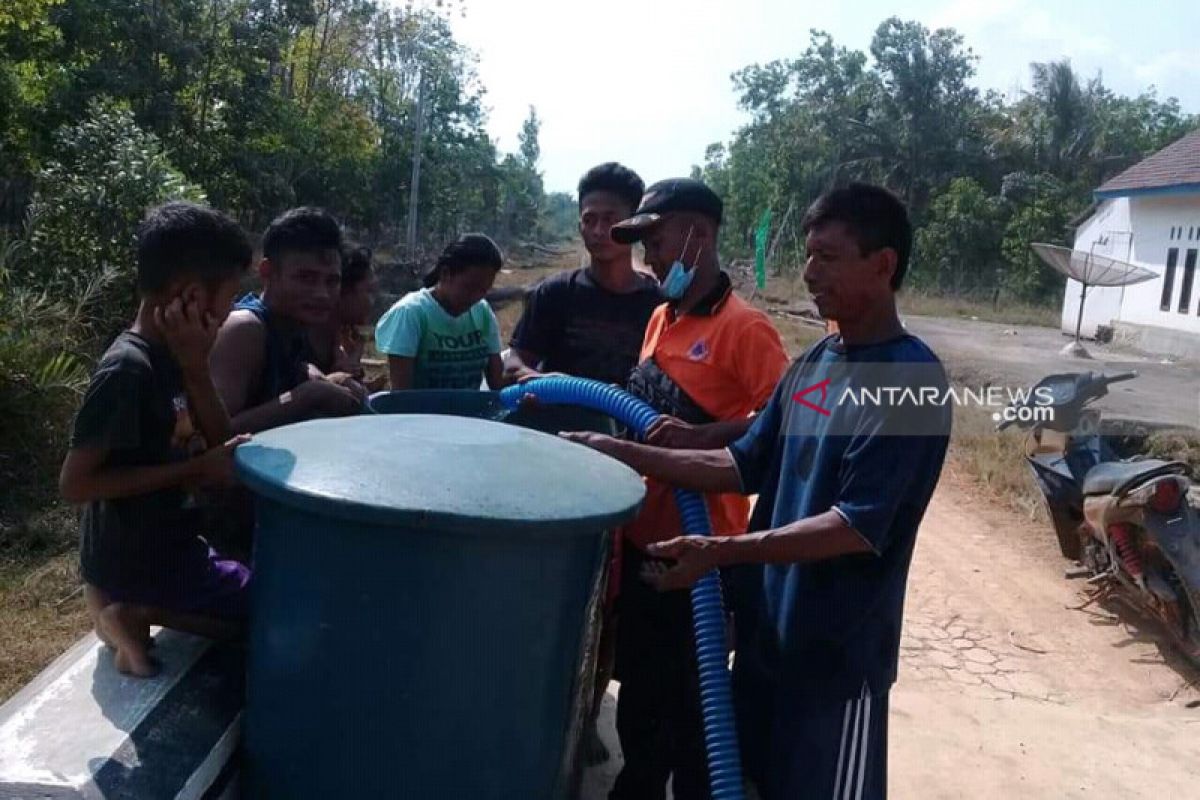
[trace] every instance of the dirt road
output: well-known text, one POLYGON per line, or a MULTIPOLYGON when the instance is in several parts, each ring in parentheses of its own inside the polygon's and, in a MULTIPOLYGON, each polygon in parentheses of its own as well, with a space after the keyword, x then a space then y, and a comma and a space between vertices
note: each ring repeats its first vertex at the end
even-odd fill
POLYGON ((1109 417, 1148 423, 1200 428, 1200 367, 1192 363, 1168 363, 1113 346, 1087 342, 1086 347, 1094 358, 1085 360, 1063 357, 1058 352, 1069 340, 1056 329, 995 323, 974 320, 908 316, 903 320, 909 329, 928 343, 954 371, 966 370, 971 379, 989 379, 1006 385, 1029 386, 1050 373, 1096 371, 1112 374, 1136 370, 1140 374, 1136 380, 1115 385, 1108 396, 1097 404, 1109 417))
MULTIPOLYGON (((1105 609, 1071 610, 1082 602, 1083 582, 1064 579, 1065 566, 1048 531, 1035 530, 1010 513, 982 505, 949 465, 922 527, 909 584, 900 679, 892 694, 890 787, 893 798, 931 800, 955 798, 1188 798, 1200 796, 1200 691, 1188 685, 1200 678, 1157 644, 1152 627, 1142 632, 1128 615, 1118 620, 1105 609)), ((602 800, 619 766, 617 759, 589 773, 584 800, 602 800)), ((615 753, 611 696, 604 717, 606 739, 615 753)))

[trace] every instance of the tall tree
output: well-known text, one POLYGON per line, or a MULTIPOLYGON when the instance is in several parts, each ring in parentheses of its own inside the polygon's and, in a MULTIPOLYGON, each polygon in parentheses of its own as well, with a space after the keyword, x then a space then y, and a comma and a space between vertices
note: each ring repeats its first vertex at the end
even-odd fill
POLYGON ((518 135, 519 148, 517 154, 505 157, 501 165, 501 199, 502 217, 500 227, 502 237, 508 240, 526 239, 536 235, 544 193, 542 177, 537 168, 540 157, 540 121, 535 108, 531 107, 518 135))
POLYGON ((975 124, 978 112, 978 92, 967 83, 974 75, 977 58, 954 30, 944 29, 931 32, 918 22, 905 22, 893 17, 879 25, 870 48, 883 87, 880 114, 869 126, 871 142, 868 146, 874 153, 888 183, 896 189, 919 215, 923 211, 933 190, 963 168, 972 155, 980 150, 981 141, 975 124))

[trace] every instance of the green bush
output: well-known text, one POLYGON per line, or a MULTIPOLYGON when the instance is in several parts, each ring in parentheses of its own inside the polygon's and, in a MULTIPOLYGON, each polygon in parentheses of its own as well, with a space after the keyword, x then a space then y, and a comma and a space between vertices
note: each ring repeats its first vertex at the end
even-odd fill
POLYGON ((47 163, 37 176, 26 252, 18 253, 18 272, 22 285, 43 291, 51 301, 88 296, 87 313, 101 339, 111 335, 129 320, 136 305, 134 286, 134 233, 147 208, 172 199, 204 200, 204 193, 173 166, 157 137, 138 128, 130 111, 116 104, 94 101, 85 120, 56 133, 58 159, 47 163))
POLYGON ((1017 205, 1005 228, 1001 249, 1007 263, 1000 281, 1001 287, 1012 296, 1026 302, 1060 305, 1064 284, 1062 276, 1042 262, 1030 246, 1039 242, 1071 246, 1066 240, 1068 223, 1074 207, 1063 183, 1049 174, 1012 173, 1005 178, 1002 194, 1007 201, 1017 205))
POLYGON ((999 253, 1007 211, 1001 198, 989 196, 983 187, 972 178, 957 178, 932 201, 926 224, 916 232, 911 279, 911 285, 916 288, 958 295, 965 295, 981 290, 988 295, 997 284, 997 276, 1003 269, 999 253))
POLYGON ((19 509, 36 508, 54 498, 55 476, 67 444, 71 418, 88 379, 92 350, 85 310, 104 289, 104 277, 91 282, 75 299, 54 298, 46 290, 34 290, 20 283, 11 266, 28 246, 23 237, 0 242, 0 421, 0 507, 13 515, 0 514, 0 527, 5 548, 19 547, 23 527, 17 513, 19 509))

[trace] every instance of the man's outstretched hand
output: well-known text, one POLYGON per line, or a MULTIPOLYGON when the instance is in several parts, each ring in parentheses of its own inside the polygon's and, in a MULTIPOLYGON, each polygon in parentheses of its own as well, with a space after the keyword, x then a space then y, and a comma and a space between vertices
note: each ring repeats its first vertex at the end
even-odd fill
POLYGON ((578 432, 563 432, 559 434, 560 437, 569 441, 584 445, 611 456, 615 456, 616 449, 621 445, 621 440, 607 435, 586 431, 578 432))
POLYGON ((640 577, 659 591, 666 591, 689 588, 704 575, 719 565, 716 552, 720 539, 702 536, 685 536, 647 546, 647 553, 653 557, 674 560, 674 564, 667 567, 646 565, 640 577))
POLYGON ((654 446, 675 449, 707 449, 712 445, 706 435, 704 426, 693 425, 670 415, 663 414, 657 418, 647 431, 645 438, 646 443, 654 446))

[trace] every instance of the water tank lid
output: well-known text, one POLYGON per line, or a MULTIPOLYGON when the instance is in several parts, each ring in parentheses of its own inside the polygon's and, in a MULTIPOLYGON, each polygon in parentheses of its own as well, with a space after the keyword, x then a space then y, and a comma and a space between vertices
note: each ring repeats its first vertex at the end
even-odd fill
POLYGON ((530 532, 594 531, 613 527, 633 517, 645 493, 642 479, 629 468, 594 451, 547 434, 497 422, 461 417, 411 414, 309 421, 261 433, 235 452, 238 475, 255 493, 301 510, 363 523, 480 533, 509 529, 530 532))

